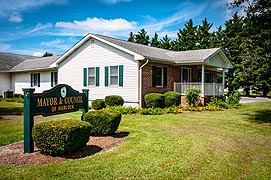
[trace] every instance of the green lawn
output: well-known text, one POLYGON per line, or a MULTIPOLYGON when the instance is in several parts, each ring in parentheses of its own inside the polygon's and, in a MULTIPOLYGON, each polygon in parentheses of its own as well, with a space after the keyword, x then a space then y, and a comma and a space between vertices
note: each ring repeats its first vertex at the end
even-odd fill
MULTIPOLYGON (((238 109, 229 110, 222 112, 199 112, 153 116, 145 116, 135 115, 123 116, 119 131, 129 133, 125 142, 112 150, 107 152, 103 152, 84 158, 60 163, 41 166, 27 166, 23 167, 9 166, 0 166, 1 175, 0 179, 115 179, 228 179, 271 179, 271 102, 264 103, 244 104, 238 109)), ((9 120, 1 118, 0 121, 0 136, 1 142, 11 142, 22 140, 22 120, 12 118, 9 120), (14 128, 21 132, 14 140, 13 138, 14 128), (10 126, 10 131, 3 131, 10 126)), ((80 118, 80 112, 63 115, 47 117, 46 120, 60 118, 80 118)), ((41 121, 42 117, 37 117, 35 121, 41 121)))

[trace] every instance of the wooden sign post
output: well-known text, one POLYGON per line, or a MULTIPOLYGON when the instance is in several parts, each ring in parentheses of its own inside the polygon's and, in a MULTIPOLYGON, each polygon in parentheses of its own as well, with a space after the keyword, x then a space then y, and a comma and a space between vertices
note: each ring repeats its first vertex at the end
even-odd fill
POLYGON ((59 84, 51 89, 43 92, 44 93, 38 93, 34 94, 34 89, 31 88, 27 89, 23 89, 24 93, 24 153, 30 153, 34 151, 34 144, 32 135, 32 131, 34 124, 34 116, 37 115, 48 116, 72 112, 82 109, 82 114, 81 119, 83 118, 84 114, 88 112, 88 89, 82 89, 83 93, 80 93, 72 88, 68 85, 64 84, 59 84))

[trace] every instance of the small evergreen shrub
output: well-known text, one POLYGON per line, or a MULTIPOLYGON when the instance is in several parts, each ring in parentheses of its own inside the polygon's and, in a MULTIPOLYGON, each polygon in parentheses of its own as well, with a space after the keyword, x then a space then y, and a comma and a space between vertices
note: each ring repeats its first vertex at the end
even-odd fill
POLYGON ((101 136, 102 135, 108 135, 112 134, 118 129, 121 119, 121 113, 120 113, 117 111, 99 110, 95 111, 91 111, 85 114, 84 119, 84 121, 86 121, 90 123, 90 134, 93 135, 101 136))
POLYGON ((110 96, 106 96, 105 99, 105 105, 108 106, 123 106, 124 102, 124 99, 120 96, 116 95, 112 95, 110 96))
POLYGON ((164 92, 165 100, 165 106, 168 107, 174 106, 178 106, 180 105, 181 95, 180 93, 176 92, 166 92, 165 94, 164 92))
POLYGON ((165 96, 163 94, 157 93, 150 93, 146 95, 145 96, 146 107, 148 108, 164 108, 165 106, 165 96))
POLYGON ((90 124, 86 122, 79 120, 64 120, 60 121, 53 121, 43 122, 35 125, 32 132, 34 141, 36 145, 41 151, 42 153, 52 155, 60 155, 69 153, 83 148, 89 140, 90 132, 90 124))
POLYGON ((190 105, 188 106, 195 106, 198 101, 199 103, 199 95, 201 91, 199 88, 190 88, 186 90, 185 94, 186 94, 185 98, 186 102, 190 105))
POLYGON ((97 100, 93 100, 92 103, 92 108, 95 110, 99 110, 105 108, 105 100, 103 99, 95 99, 97 100))

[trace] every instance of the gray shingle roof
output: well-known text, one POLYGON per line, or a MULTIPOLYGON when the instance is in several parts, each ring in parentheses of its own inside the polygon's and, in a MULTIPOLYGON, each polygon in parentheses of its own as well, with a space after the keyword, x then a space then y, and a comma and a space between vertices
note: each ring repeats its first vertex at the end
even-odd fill
POLYGON ((30 59, 28 59, 22 62, 14 67, 10 70, 11 72, 18 71, 36 70, 41 69, 47 69, 51 67, 48 67, 60 57, 61 56, 48 56, 50 57, 45 57, 30 59))
POLYGON ((180 51, 174 51, 162 49, 160 48, 152 47, 140 44, 122 40, 97 34, 94 35, 98 37, 114 44, 127 49, 143 56, 150 59, 156 60, 160 60, 173 63, 189 63, 202 62, 219 50, 219 48, 205 49, 198 50, 180 51))
POLYGON ((31 56, 21 55, 8 53, 0 52, 0 71, 8 71, 13 68, 13 67, 26 60, 27 59, 36 58, 38 57, 31 56))

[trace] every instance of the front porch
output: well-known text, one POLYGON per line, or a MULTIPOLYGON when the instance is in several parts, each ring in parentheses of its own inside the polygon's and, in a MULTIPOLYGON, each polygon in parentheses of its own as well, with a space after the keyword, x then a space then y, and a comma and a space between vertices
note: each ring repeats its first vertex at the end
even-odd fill
POLYGON ((224 94, 224 90, 223 83, 214 83, 216 82, 210 83, 203 83, 203 91, 202 88, 202 82, 190 82, 186 83, 182 82, 174 82, 174 92, 178 92, 182 95, 185 95, 186 90, 193 87, 201 89, 201 96, 223 96, 224 94))

